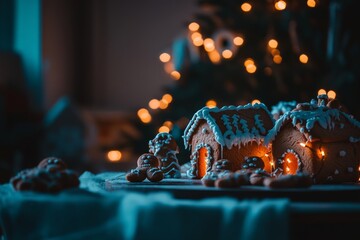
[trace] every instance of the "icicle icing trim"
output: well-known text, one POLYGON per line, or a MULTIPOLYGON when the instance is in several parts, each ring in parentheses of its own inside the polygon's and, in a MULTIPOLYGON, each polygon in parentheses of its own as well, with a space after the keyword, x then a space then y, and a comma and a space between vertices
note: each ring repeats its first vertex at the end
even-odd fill
MULTIPOLYGON (((340 114, 342 114, 350 123, 356 127, 360 128, 360 122, 353 118, 349 115, 336 109, 324 109, 324 107, 318 107, 317 109, 309 111, 295 111, 289 112, 280 117, 275 123, 275 126, 270 130, 268 134, 265 138, 265 144, 267 145, 274 140, 276 136, 280 129, 283 125, 288 119, 292 119, 292 125, 294 126, 298 123, 305 125, 306 130, 309 131, 313 128, 316 122, 323 128, 330 130, 334 129, 335 125, 334 120, 340 121, 340 114)), ((299 131, 304 132, 303 127, 299 131)))
MULTIPOLYGON (((215 140, 222 146, 226 146, 230 148, 235 144, 245 144, 251 141, 255 141, 259 142, 263 140, 263 136, 259 136, 259 129, 261 133, 266 132, 262 120, 259 119, 259 115, 255 115, 255 124, 258 129, 255 128, 249 129, 246 120, 241 119, 239 115, 235 114, 231 116, 224 114, 221 118, 227 130, 223 134, 215 120, 210 113, 215 113, 232 110, 236 111, 250 109, 262 109, 266 111, 269 116, 272 116, 265 105, 262 103, 252 105, 250 103, 243 106, 225 106, 219 109, 218 107, 212 108, 205 107, 196 112, 193 117, 190 121, 184 132, 183 138, 185 147, 188 148, 189 146, 189 141, 197 126, 200 120, 205 119, 210 128, 213 132, 215 136, 215 140), (235 128, 235 133, 233 132, 233 128, 235 128), (241 129, 238 127, 241 126, 241 129)), ((271 118, 273 122, 275 121, 271 118)))

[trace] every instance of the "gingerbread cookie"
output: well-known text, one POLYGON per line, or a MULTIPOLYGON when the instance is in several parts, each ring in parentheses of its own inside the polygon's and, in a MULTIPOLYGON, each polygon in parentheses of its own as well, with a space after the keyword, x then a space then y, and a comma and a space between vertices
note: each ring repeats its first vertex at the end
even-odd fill
POLYGON ((76 172, 68 169, 52 168, 42 168, 36 167, 32 169, 27 169, 20 172, 17 175, 10 179, 10 182, 14 189, 20 191, 24 191, 28 190, 40 192, 45 192, 52 193, 57 192, 61 190, 76 187, 78 187, 80 183, 78 176, 76 172))
POLYGON ((137 169, 133 169, 128 173, 125 175, 126 179, 130 182, 141 182, 145 180, 146 178, 146 173, 148 169, 146 168, 135 168, 137 169))
POLYGON ((260 169, 256 170, 250 175, 249 180, 252 185, 264 186, 264 180, 271 177, 270 174, 263 170, 258 170, 260 169))
POLYGON ((147 170, 146 175, 147 179, 152 182, 157 182, 161 181, 164 177, 164 175, 162 171, 158 168, 151 168, 147 170))
POLYGON ((250 185, 250 183, 249 178, 247 174, 235 173, 230 173, 218 179, 215 182, 215 187, 222 188, 235 188, 246 185, 250 185))
POLYGON ((63 170, 67 168, 67 164, 61 159, 56 157, 48 157, 44 159, 38 164, 39 169, 40 168, 48 168, 52 170, 55 170, 55 168, 59 170, 63 170))
POLYGON ((313 180, 312 179, 309 175, 305 174, 298 174, 294 175, 282 175, 276 178, 265 178, 263 182, 264 185, 270 188, 305 188, 309 187, 313 184, 313 180))

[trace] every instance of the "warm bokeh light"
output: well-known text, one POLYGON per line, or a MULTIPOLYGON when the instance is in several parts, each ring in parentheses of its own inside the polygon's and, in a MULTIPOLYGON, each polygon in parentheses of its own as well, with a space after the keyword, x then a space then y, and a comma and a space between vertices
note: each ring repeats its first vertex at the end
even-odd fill
POLYGON ((137 113, 137 114, 139 118, 143 123, 147 123, 151 122, 152 118, 148 110, 144 108, 140 109, 139 109, 137 113))
POLYGON ((308 56, 305 54, 301 54, 299 57, 299 61, 302 63, 306 64, 308 61, 308 56))
POLYGON ((217 102, 214 100, 209 100, 206 102, 206 106, 210 108, 213 108, 217 106, 217 102))
POLYGON ((188 25, 188 29, 191 31, 195 31, 199 30, 200 26, 198 23, 194 22, 193 22, 188 25))
POLYGON ((244 61, 244 66, 247 67, 249 65, 255 65, 254 60, 251 58, 249 58, 244 61))
POLYGON ((280 55, 280 51, 277 49, 271 49, 271 53, 273 56, 278 55, 280 55))
POLYGON ((246 70, 248 73, 252 73, 251 74, 256 72, 257 68, 255 65, 251 64, 250 64, 246 66, 246 70))
POLYGON ((300 144, 299 142, 300 146, 305 147, 306 147, 306 143, 301 142, 300 144))
POLYGON ((107 155, 108 160, 112 162, 116 162, 121 160, 122 154, 119 150, 112 150, 108 152, 107 155))
POLYGON ((172 102, 173 98, 172 95, 169 94, 165 94, 162 96, 162 100, 168 103, 168 104, 172 102))
POLYGON ((144 108, 142 108, 138 110, 137 114, 140 119, 141 117, 149 114, 148 110, 144 108))
POLYGON ((159 100, 155 99, 153 99, 149 101, 149 104, 148 104, 151 109, 158 109, 160 105, 160 104, 159 100))
POLYGON ((275 9, 280 11, 285 9, 286 7, 286 2, 282 0, 278 1, 275 3, 275 9))
POLYGON ((250 11, 252 7, 251 4, 250 4, 246 2, 242 4, 241 7, 242 11, 247 12, 249 12, 250 11))
POLYGON ((272 40, 269 40, 268 44, 270 48, 275 48, 273 49, 277 48, 278 44, 278 42, 274 39, 270 39, 272 40))
POLYGON ((166 101, 162 99, 161 101, 160 99, 160 103, 159 108, 162 109, 166 109, 167 108, 169 103, 166 101))
POLYGON ((241 46, 244 42, 244 39, 242 37, 238 36, 233 39, 233 43, 237 46, 241 46))
POLYGON ((163 52, 165 53, 160 54, 159 58, 161 62, 165 63, 170 61, 171 57, 170 54, 163 52))
POLYGON ((319 89, 318 92, 318 96, 321 95, 322 95, 326 94, 326 90, 324 89, 319 89))
POLYGON ((253 105, 261 103, 261 101, 257 99, 255 99, 250 103, 253 105))
POLYGON ((202 36, 199 32, 195 32, 191 34, 191 38, 194 42, 194 39, 201 38, 202 40, 202 36))
POLYGON ((173 123, 170 121, 165 121, 163 124, 163 126, 165 126, 169 128, 170 130, 173 126, 173 123))
POLYGON ((169 61, 170 62, 166 62, 164 65, 164 71, 169 74, 174 70, 174 68, 173 63, 169 61))
POLYGON ((170 74, 173 79, 178 80, 181 78, 181 74, 177 71, 172 71, 170 74))
POLYGON ((217 53, 219 52, 215 50, 208 53, 209 58, 211 61, 211 62, 215 63, 219 63, 221 59, 221 57, 219 53, 217 53))
POLYGON ((204 42, 202 38, 200 37, 195 38, 193 40, 193 44, 198 47, 203 45, 203 41, 204 42))
POLYGON ((336 92, 332 90, 331 90, 327 92, 327 95, 329 99, 335 99, 336 97, 336 92))
POLYGON ((158 131, 160 133, 169 133, 170 131, 170 129, 166 126, 161 126, 158 131))
POLYGON ((280 55, 276 55, 273 57, 273 61, 277 64, 280 64, 282 61, 282 57, 280 55))
POLYGON ((215 49, 215 45, 213 39, 209 38, 206 38, 203 42, 204 47, 207 52, 210 52, 214 50, 215 49))
POLYGON ((222 54, 223 58, 228 59, 230 59, 233 55, 232 51, 227 49, 223 51, 222 54))
POLYGON ((307 2, 307 6, 313 8, 316 6, 316 1, 314 0, 308 0, 307 2))
POLYGON ((322 157, 326 156, 325 155, 325 153, 322 149, 320 152, 322 157))

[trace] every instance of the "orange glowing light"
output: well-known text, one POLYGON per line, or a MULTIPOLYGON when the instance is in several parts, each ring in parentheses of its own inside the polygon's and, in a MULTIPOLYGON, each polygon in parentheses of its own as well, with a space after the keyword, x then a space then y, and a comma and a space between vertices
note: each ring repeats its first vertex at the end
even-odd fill
POLYGON ((273 56, 278 55, 280 55, 280 51, 278 49, 274 48, 275 49, 271 49, 270 51, 273 56))
POLYGON ((167 102, 162 99, 161 98, 159 108, 162 109, 166 109, 168 106, 168 102, 167 102))
POLYGON ((194 22, 193 22, 188 25, 188 29, 191 31, 195 31, 199 30, 200 26, 198 23, 194 22))
MULTIPOLYGON (((253 105, 262 103, 259 101, 261 100, 256 99, 255 99, 250 103, 253 105)), ((265 156, 267 155, 268 156, 266 153, 265 156)))
POLYGON ((148 104, 151 109, 158 109, 160 105, 160 101, 156 99, 153 99, 149 101, 149 104, 148 104))
POLYGON ((199 38, 203 39, 202 38, 202 36, 199 32, 195 32, 191 34, 191 38, 194 42, 194 39, 199 38))
POLYGON ((308 56, 305 54, 301 54, 299 57, 299 61, 302 63, 306 64, 308 61, 308 56))
POLYGON ((273 166, 274 166, 274 162, 272 161, 270 161, 270 165, 273 166))
POLYGON ((318 94, 319 95, 317 96, 326 94, 326 90, 322 89, 319 89, 318 94))
POLYGON ((173 79, 178 80, 181 78, 181 74, 177 71, 172 71, 170 74, 173 79))
POLYGON ((114 162, 120 161, 122 157, 122 153, 118 150, 112 150, 107 153, 107 157, 109 161, 114 162))
POLYGON ((308 0, 307 2, 307 6, 313 8, 316 6, 316 1, 314 0, 308 0))
POLYGON ((285 160, 289 163, 291 163, 291 160, 288 158, 285 160))
POLYGON ((282 61, 282 57, 279 55, 275 55, 274 57, 273 55, 273 60, 276 64, 280 64, 282 61))
POLYGON ((223 51, 222 54, 223 58, 228 59, 230 59, 233 55, 232 51, 227 49, 223 51))
POLYGON ((286 174, 296 174, 297 171, 299 166, 298 164, 298 160, 296 155, 292 153, 288 152, 289 153, 286 153, 284 157, 283 168, 284 169, 286 170, 286 174))
POLYGON ((274 39, 270 39, 272 40, 269 40, 268 44, 270 48, 271 48, 275 49, 278 45, 278 42, 274 39))
POLYGON ((207 164, 208 152, 206 148, 204 147, 203 147, 199 149, 198 170, 198 177, 203 177, 206 173, 207 168, 207 164))
POLYGON ((210 108, 213 108, 217 106, 217 102, 214 100, 209 100, 206 102, 206 106, 210 108))
POLYGON ((205 50, 208 52, 210 52, 214 50, 215 50, 215 45, 213 39, 209 38, 206 38, 203 42, 205 50))
POLYGON ((193 40, 193 44, 198 47, 203 45, 203 41, 204 42, 202 38, 200 37, 195 38, 193 40))
POLYGON ((264 155, 265 157, 269 157, 269 156, 266 152, 264 155))
POLYGON ((257 68, 255 65, 251 64, 250 64, 246 66, 246 70, 248 73, 252 73, 251 74, 256 72, 257 68))
POLYGON ((246 67, 250 65, 255 65, 254 60, 251 58, 249 58, 244 61, 244 66, 246 67))
POLYGON ((173 126, 173 123, 170 121, 165 121, 163 124, 163 126, 165 126, 169 128, 170 130, 173 126))
POLYGON ((144 123, 150 123, 152 119, 151 115, 149 114, 150 115, 146 115, 140 118, 140 120, 144 123))
POLYGON ((246 2, 242 4, 241 7, 242 11, 247 12, 249 12, 252 8, 251 4, 248 3, 246 2))
POLYGON ((285 9, 286 7, 286 2, 282 0, 278 1, 275 3, 275 9, 280 11, 285 9))
POLYGON ((332 90, 331 90, 327 92, 327 95, 329 99, 335 99, 336 97, 336 92, 332 90))
POLYGON ((244 42, 244 39, 242 37, 238 36, 233 39, 233 43, 237 46, 241 46, 244 42))
POLYGON ((162 132, 169 133, 170 131, 170 129, 166 126, 161 126, 158 131, 160 133, 164 133, 162 132))
POLYGON ((162 100, 168 103, 168 104, 172 102, 173 98, 172 95, 169 94, 165 94, 162 96, 162 100))
POLYGON ((320 152, 323 158, 325 155, 325 153, 322 149, 320 152))
POLYGON ((159 58, 161 62, 165 63, 170 61, 171 57, 170 54, 163 52, 165 53, 160 54, 159 58))
POLYGON ((211 62, 215 63, 219 63, 221 59, 221 57, 219 53, 217 53, 219 52, 215 50, 208 53, 209 58, 211 61, 211 62))
POLYGON ((142 117, 149 114, 148 110, 144 108, 142 108, 138 110, 137 114, 140 119, 142 117))

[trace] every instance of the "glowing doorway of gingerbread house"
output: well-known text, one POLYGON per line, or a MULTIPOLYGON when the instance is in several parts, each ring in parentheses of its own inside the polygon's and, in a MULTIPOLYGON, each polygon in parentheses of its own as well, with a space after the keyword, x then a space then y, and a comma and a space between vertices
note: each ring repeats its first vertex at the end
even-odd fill
POLYGON ((290 174, 293 175, 298 171, 299 167, 299 159, 296 153, 292 152, 285 152, 287 153, 283 154, 283 174, 286 175, 290 174))
POLYGON ((209 153, 207 148, 205 147, 203 147, 199 149, 198 167, 198 177, 202 177, 206 174, 208 166, 207 165, 209 161, 208 162, 209 153))

